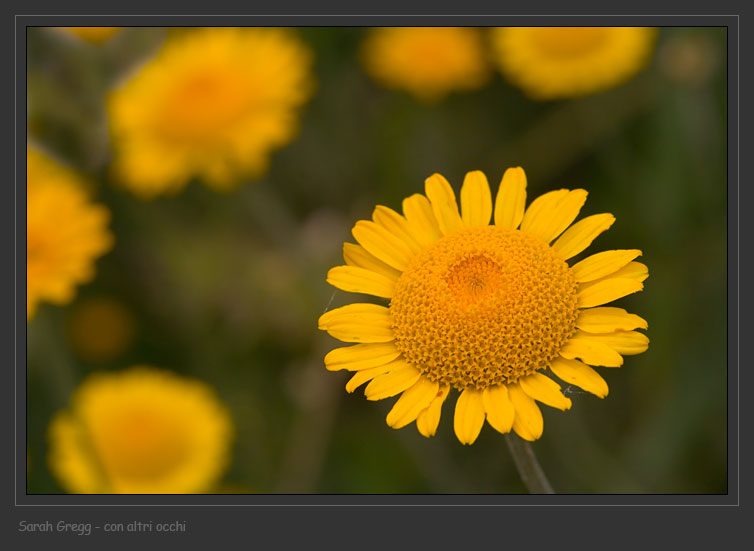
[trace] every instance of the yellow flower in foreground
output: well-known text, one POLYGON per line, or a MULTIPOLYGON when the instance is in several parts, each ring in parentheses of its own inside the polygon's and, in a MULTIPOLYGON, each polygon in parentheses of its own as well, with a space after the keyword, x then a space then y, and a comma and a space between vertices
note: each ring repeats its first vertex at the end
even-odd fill
POLYGON ((425 101, 436 101, 453 91, 468 91, 480 88, 488 80, 489 71, 480 34, 476 29, 456 27, 398 27, 394 28, 379 28, 372 30, 363 44, 362 57, 367 72, 376 80, 388 88, 404 90, 425 101))
POLYGON ((121 27, 96 27, 88 26, 86 27, 61 27, 64 29, 74 34, 83 40, 95 44, 99 44, 107 41, 121 29, 121 27))
POLYGON ((326 280, 339 289, 391 299, 388 307, 358 302, 326 312, 319 318, 319 327, 342 341, 360 344, 333 350, 324 357, 327 369, 356 372, 345 387, 348 392, 369 381, 364 393, 370 401, 401 395, 387 416, 387 425, 397 429, 415 421, 419 432, 428 437, 436 432, 443 403, 453 387, 461 392, 455 406, 454 429, 463 444, 474 443, 485 421, 502 434, 513 430, 525 440, 536 440, 543 432, 543 418, 536 401, 564 410, 572 404, 545 370, 549 368, 558 378, 603 398, 609 392, 605 381, 588 365, 614 367, 623 365, 623 355, 641 353, 648 348, 648 338, 634 329, 648 327, 643 319, 620 308, 601 306, 642 289, 648 267, 635 261, 641 250, 615 250, 594 254, 570 266, 566 261, 585 250, 596 237, 614 223, 613 214, 593 214, 572 225, 586 199, 587 191, 562 189, 541 195, 525 211, 526 177, 521 167, 506 170, 494 204, 485 174, 476 170, 467 174, 462 187, 460 214, 453 189, 439 173, 426 179, 426 196, 417 193, 403 201, 403 215, 383 206, 376 206, 372 221, 359 220, 351 231, 358 244, 344 243, 345 266, 332 267, 326 280))
POLYGON ((212 488, 229 463, 229 449, 232 436, 232 424, 229 414, 212 389, 202 382, 179 376, 170 372, 147 367, 135 367, 119 373, 100 373, 92 375, 74 392, 70 409, 56 413, 49 428, 49 467, 68 492, 75 493, 110 493, 147 494, 200 493, 212 488))
POLYGON ((492 30, 492 40, 498 63, 503 74, 527 93, 531 98, 542 100, 580 96, 602 91, 622 83, 632 77, 648 62, 655 41, 656 29, 645 27, 503 27, 492 30))
POLYGON ((109 211, 103 207, 89 202, 79 179, 75 174, 34 149, 27 148, 27 320, 32 318, 39 302, 43 300, 62 305, 73 299, 76 285, 92 280, 94 273, 94 260, 112 247, 113 239, 106 227, 109 217, 109 211))
POLYGON ((258 177, 265 171, 272 151, 291 141, 298 129, 298 109, 313 92, 310 51, 290 33, 280 29, 241 28, 208 28, 177 35, 170 38, 157 56, 110 94, 108 104, 115 154, 115 172, 121 183, 144 198, 179 191, 195 176, 216 189, 232 189, 241 177, 258 177))

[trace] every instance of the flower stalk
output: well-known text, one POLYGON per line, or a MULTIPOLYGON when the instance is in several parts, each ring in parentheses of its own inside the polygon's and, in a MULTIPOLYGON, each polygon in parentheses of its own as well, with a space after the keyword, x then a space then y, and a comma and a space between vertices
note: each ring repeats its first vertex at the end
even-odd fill
POLYGON ((553 494, 555 493, 539 463, 533 450, 530 443, 511 433, 505 435, 505 439, 510 452, 513 458, 522 481, 530 494, 553 494))

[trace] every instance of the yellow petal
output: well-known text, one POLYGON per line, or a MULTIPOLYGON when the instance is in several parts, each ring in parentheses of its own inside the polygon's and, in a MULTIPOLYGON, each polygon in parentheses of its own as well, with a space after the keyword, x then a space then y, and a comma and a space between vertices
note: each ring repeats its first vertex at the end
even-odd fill
POLYGON ((328 311, 319 318, 319 329, 326 330, 331 336, 346 342, 376 343, 381 342, 388 342, 394 340, 394 336, 392 328, 392 319, 388 309, 382 306, 371 304, 357 303, 348 305, 328 311))
POLYGON ((612 226, 615 220, 614 215, 607 213, 589 216, 575 223, 569 228, 557 239, 553 245, 553 250, 557 255, 566 260, 578 254, 587 248, 593 241, 598 236, 612 226))
POLYGON ((520 437, 525 440, 530 441, 534 441, 538 438, 534 435, 523 421, 521 417, 517 415, 514 415, 514 419, 512 427, 515 433, 520 437))
POLYGON ((344 291, 368 294, 380 297, 388 298, 392 298, 395 287, 395 281, 379 273, 363 268, 352 266, 338 266, 329 270, 326 279, 328 283, 344 291))
POLYGON ((425 189, 426 195, 431 203, 434 214, 441 232, 446 235, 463 227, 462 219, 459 214, 455 195, 450 185, 446 179, 439 174, 434 174, 425 181, 425 189))
POLYGON ((387 230, 409 247, 414 254, 418 253, 422 248, 415 240, 411 234, 406 219, 394 210, 382 205, 377 205, 372 216, 374 222, 387 230))
POLYGON ((418 414, 429 406, 433 399, 438 395, 439 383, 431 381, 425 377, 420 377, 418 381, 412 386, 403 392, 386 417, 386 421, 389 426, 396 429, 401 428, 416 420, 418 414))
POLYGON ((414 254, 410 248, 399 238, 394 235, 381 226, 371 221, 361 220, 355 224, 352 230, 353 237, 370 253, 390 266, 400 271, 403 271, 414 254))
POLYGON ((647 329, 648 325, 646 321, 638 315, 632 314, 621 308, 611 307, 599 307, 581 310, 576 322, 576 327, 586 332, 593 333, 610 333, 617 330, 647 329))
POLYGON ((400 356, 400 352, 391 341, 386 343, 373 343, 359 344, 333 349, 325 356, 324 361, 327 369, 331 371, 345 370, 352 371, 356 371, 375 367, 389 363, 400 356))
POLYGON ((541 195, 534 199, 526 210, 522 219, 520 229, 524 231, 532 226, 536 222, 539 217, 540 212, 544 209, 551 209, 553 205, 557 205, 558 202, 570 192, 566 189, 560 189, 551 191, 541 195))
POLYGON ((524 170, 520 167, 513 167, 506 170, 501 181, 496 198, 495 207, 495 223, 497 226, 514 229, 518 227, 524 215, 526 196, 526 188, 527 182, 524 170))
POLYGON ((519 379, 518 383, 524 392, 532 398, 545 404, 558 409, 565 410, 570 409, 572 404, 571 400, 562 394, 560 385, 548 377, 541 373, 535 372, 535 373, 519 379))
POLYGON ((356 388, 378 376, 388 372, 393 367, 392 362, 383 365, 357 371, 347 383, 345 388, 348 393, 352 393, 356 388))
POLYGON ((364 268, 380 274, 396 282, 402 273, 400 271, 386 264, 369 253, 361 245, 346 242, 343 246, 343 256, 347 265, 351 266, 364 268))
POLYGON ((603 399, 608 393, 608 386, 604 379, 593 369, 587 365, 575 359, 566 359, 561 357, 556 359, 551 362, 550 368, 557 377, 566 382, 574 385, 603 399))
POLYGON ((489 224, 492 213, 492 204, 490 188, 486 177, 484 173, 478 170, 468 172, 465 177, 463 185, 460 193, 462 218, 464 225, 468 227, 479 226, 485 226, 489 224))
POLYGON ((640 262, 631 262, 608 277, 615 278, 621 278, 632 279, 639 282, 642 282, 648 278, 648 267, 644 264, 640 262))
POLYGON ((549 243, 564 231, 575 219, 586 200, 587 192, 581 188, 573 191, 561 190, 542 195, 543 201, 535 207, 536 199, 525 214, 521 226, 521 230, 541 238, 544 242, 549 243), (559 193, 563 191, 567 193, 559 193))
POLYGON ((649 341, 647 336, 636 331, 616 331, 612 333, 602 334, 586 334, 591 340, 603 343, 622 355, 634 355, 642 353, 648 349, 649 341))
POLYGON ((386 315, 389 316, 389 311, 386 307, 379 305, 367 303, 353 303, 327 311, 321 315, 318 321, 318 328, 325 331, 331 323, 345 316, 357 316, 361 315, 374 316, 378 315, 382 316, 386 315))
POLYGON ((496 430, 501 433, 506 433, 511 430, 515 414, 513 405, 509 398, 508 391, 505 385, 496 386, 485 388, 482 395, 485 412, 488 423, 496 430))
POLYGON ((439 387, 438 392, 431 402, 428 407, 418 414, 416 424, 418 430, 424 437, 430 437, 435 434, 438 426, 441 415, 441 409, 444 402, 449 394, 449 385, 444 385, 439 387))
POLYGON ((578 300, 578 304, 579 308, 587 308, 602 305, 639 291, 643 290, 643 284, 639 281, 633 279, 617 278, 603 279, 579 285, 578 300))
POLYGON ((396 367, 388 372, 375 378, 369 383, 365 389, 365 395, 368 400, 375 401, 397 395, 412 386, 419 378, 421 374, 419 370, 401 358, 391 363, 396 367))
POLYGON ((429 201, 424 195, 419 194, 415 194, 403 200, 403 212, 407 222, 410 231, 415 240, 423 246, 427 246, 442 237, 442 234, 429 201))
POLYGON ((520 437, 526 440, 531 441, 538 439, 542 435, 543 429, 543 418, 540 410, 535 401, 522 390, 518 384, 508 384, 509 396, 514 407, 515 413, 512 428, 520 437))
POLYGON ((634 259, 642 254, 640 250, 634 249, 632 250, 614 250, 597 253, 586 258, 572 266, 572 273, 577 282, 582 283, 596 280, 615 273, 634 259))
POLYGON ((454 431, 459 441, 463 444, 473 444, 480 432, 485 420, 485 411, 483 403, 482 392, 472 388, 467 388, 461 392, 456 404, 454 418, 454 431))
POLYGON ((586 364, 609 367, 620 367, 623 363, 623 359, 621 355, 608 345, 593 338, 581 332, 577 332, 560 350, 560 354, 563 358, 570 359, 581 358, 586 364))

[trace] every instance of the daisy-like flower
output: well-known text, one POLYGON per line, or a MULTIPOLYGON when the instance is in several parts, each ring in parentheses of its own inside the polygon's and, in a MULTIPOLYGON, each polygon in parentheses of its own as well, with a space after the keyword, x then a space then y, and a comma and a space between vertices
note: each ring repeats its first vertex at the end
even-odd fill
POLYGON ((72 397, 69 409, 58 412, 50 424, 48 437, 50 446, 49 467, 69 493, 169 494, 205 492, 215 485, 229 462, 229 451, 233 428, 229 413, 211 388, 203 382, 179 376, 171 372, 139 366, 121 372, 93 374, 81 384, 72 397))
POLYGON ((486 421, 501 434, 512 430, 530 442, 542 436, 543 420, 537 401, 562 410, 570 409, 571 401, 546 371, 601 398, 608 394, 607 384, 591 366, 617 367, 623 365, 623 355, 641 353, 648 348, 648 337, 634 330, 647 327, 645 320, 620 308, 602 306, 641 289, 648 272, 646 265, 634 261, 642 252, 634 249, 600 252, 571 265, 566 262, 583 251, 614 222, 613 214, 595 214, 573 223, 586 199, 587 191, 562 189, 539 196, 525 210, 526 178, 521 167, 506 170, 493 206, 490 188, 482 171, 468 172, 460 194, 461 213, 449 182, 437 173, 426 180, 426 196, 417 193, 403 201, 403 215, 385 206, 377 206, 371 220, 359 220, 351 231, 358 244, 344 243, 345 265, 330 269, 326 280, 339 289, 387 298, 390 306, 362 303, 350 304, 327 312, 319 318, 319 328, 340 340, 357 344, 332 350, 325 358, 326 369, 355 371, 345 388, 349 393, 366 382, 365 396, 371 401, 401 395, 387 415, 387 425, 398 429, 415 421, 419 432, 428 437, 436 433, 442 406, 452 388, 461 391, 455 406, 454 430, 461 443, 472 444, 486 421))
POLYGON ((68 320, 68 336, 73 349, 79 357, 89 361, 102 362, 111 360, 122 354, 133 341, 136 328, 133 314, 125 305, 116 299, 104 296, 100 296, 78 301, 74 304, 68 320))
POLYGON ((87 26, 83 27, 62 27, 62 28, 83 40, 95 44, 100 44, 105 42, 121 30, 122 27, 100 27, 87 26))
POLYGON ((373 29, 365 40, 361 53, 364 66, 370 75, 387 88, 405 90, 421 100, 430 102, 442 100, 449 92, 475 90, 484 85, 489 77, 489 69, 481 36, 476 29, 457 27, 399 27, 373 29))
POLYGON ((34 149, 27 147, 27 320, 32 318, 40 301, 46 301, 56 304, 65 304, 72 300, 77 285, 91 280, 95 275, 94 260, 112 247, 113 237, 106 227, 109 219, 109 212, 105 207, 91 203, 84 192, 82 182, 76 174, 34 149))
POLYGON ((157 55, 109 95, 108 105, 115 158, 115 174, 122 184, 144 198, 179 191, 195 176, 217 190, 231 189, 243 177, 259 177, 266 169, 271 152, 291 141, 298 130, 298 111, 313 91, 310 51, 289 31, 271 28, 205 28, 171 36, 157 55))
POLYGON ((575 97, 600 92, 618 85, 635 75, 649 60, 656 37, 656 29, 645 27, 504 27, 492 29, 492 42, 498 64, 503 74, 533 99, 542 100, 575 97))

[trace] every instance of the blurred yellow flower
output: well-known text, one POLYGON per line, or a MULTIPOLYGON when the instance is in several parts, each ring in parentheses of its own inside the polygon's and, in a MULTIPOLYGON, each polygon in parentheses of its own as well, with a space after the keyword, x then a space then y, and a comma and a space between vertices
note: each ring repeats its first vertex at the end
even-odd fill
POLYGON ((647 27, 501 27, 492 30, 492 42, 498 64, 503 74, 533 99, 545 100, 580 96, 603 91, 618 85, 632 77, 647 64, 652 52, 656 35, 656 29, 647 27))
POLYGON ((388 306, 358 302, 328 311, 319 318, 319 327, 338 339, 358 345, 334 349, 324 357, 327 369, 355 371, 345 388, 349 392, 368 382, 364 393, 369 401, 401 395, 385 419, 390 427, 401 428, 415 421, 419 432, 427 437, 436 433, 442 406, 452 387, 460 391, 454 414, 455 435, 464 445, 475 442, 485 420, 502 434, 512 430, 528 441, 541 437, 544 419, 535 400, 565 411, 572 402, 543 370, 602 398, 609 392, 606 382, 588 364, 609 367, 622 366, 623 355, 638 354, 648 349, 648 338, 634 329, 647 329, 647 321, 622 309, 602 305, 641 290, 648 273, 646 265, 632 261, 642 253, 638 250, 615 250, 594 254, 569 267, 566 261, 584 251, 596 237, 611 226, 615 217, 606 213, 588 216, 573 224, 587 198, 586 190, 556 190, 536 198, 526 210, 526 176, 520 167, 505 171, 494 205, 486 177, 480 170, 467 173, 460 193, 461 212, 451 185, 438 173, 425 180, 426 195, 415 194, 403 201, 403 215, 385 206, 377 206, 370 221, 358 221, 351 231, 358 244, 344 243, 344 265, 330 269, 326 281, 339 289, 391 299, 388 306))
POLYGON ((659 69, 665 76, 676 83, 691 86, 700 86, 706 84, 714 75, 719 66, 720 56, 713 41, 705 34, 685 34, 671 35, 663 44, 657 55, 659 69))
POLYGON ((115 174, 122 184, 143 198, 180 191, 194 176, 217 190, 233 189, 243 177, 258 177, 266 170, 271 152, 291 141, 297 132, 299 109, 312 93, 311 52, 292 33, 276 28, 208 28, 175 35, 168 40, 158 55, 109 94, 108 105, 115 156, 115 174))
POLYGON ((61 27, 64 29, 72 33, 81 39, 94 44, 100 44, 108 40, 119 31, 120 31, 122 27, 100 27, 87 26, 83 27, 61 27))
POLYGON ((211 388, 204 383, 166 371, 142 366, 115 373, 99 373, 89 376, 74 393, 69 410, 60 411, 53 417, 49 429, 49 464, 52 471, 66 490, 71 493, 110 493, 143 494, 201 493, 214 486, 228 465, 233 428, 229 413, 211 388))
POLYGON ((85 299, 77 302, 73 307, 68 322, 68 334, 73 348, 77 355, 85 360, 99 362, 114 359, 124 352, 132 342, 135 331, 135 323, 130 310, 122 303, 116 299, 102 296, 85 299))
POLYGON ((440 100, 453 91, 470 91, 482 87, 489 79, 489 70, 481 37, 477 29, 457 27, 396 27, 373 29, 365 39, 362 49, 362 60, 367 72, 376 80, 387 88, 405 90, 421 100, 430 102, 440 100))
POLYGON ((106 228, 110 212, 102 206, 93 204, 88 200, 78 176, 38 151, 27 147, 27 320, 32 318, 39 302, 43 300, 62 305, 73 299, 76 285, 89 281, 94 277, 94 260, 112 247, 113 237, 106 228))

